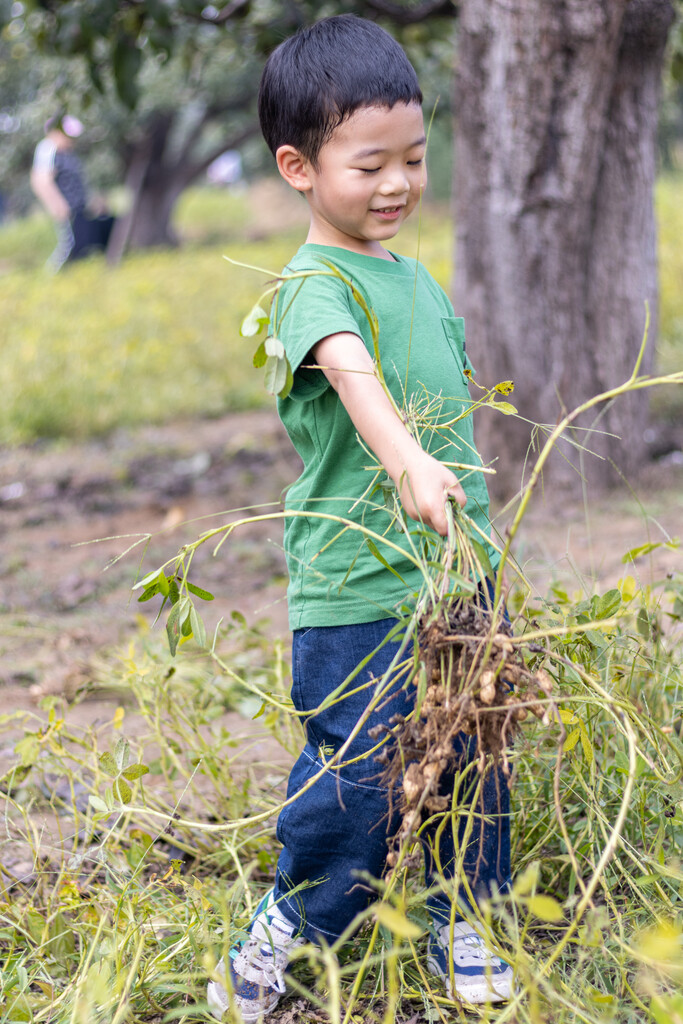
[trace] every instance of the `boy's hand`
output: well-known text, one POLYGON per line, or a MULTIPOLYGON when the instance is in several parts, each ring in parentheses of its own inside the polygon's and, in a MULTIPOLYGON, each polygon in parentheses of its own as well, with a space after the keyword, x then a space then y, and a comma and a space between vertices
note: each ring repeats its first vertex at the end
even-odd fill
POLYGON ((410 518, 422 522, 444 537, 448 531, 448 522, 446 506, 450 498, 454 498, 461 508, 465 506, 467 498, 455 474, 431 455, 419 449, 398 476, 393 478, 403 507, 410 518))
POLYGON ((408 516, 424 523, 443 536, 448 533, 448 521, 445 506, 450 496, 463 508, 467 499, 454 473, 423 449, 409 432, 389 400, 376 376, 373 361, 360 337, 350 333, 340 333, 323 339, 313 347, 313 357, 337 392, 357 431, 377 456, 396 486, 402 504, 408 516))

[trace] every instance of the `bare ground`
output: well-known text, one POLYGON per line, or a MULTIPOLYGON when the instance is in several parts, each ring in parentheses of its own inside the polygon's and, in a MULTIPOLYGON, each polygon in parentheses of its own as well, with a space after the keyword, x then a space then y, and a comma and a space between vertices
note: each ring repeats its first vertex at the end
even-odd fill
MULTIPOLYGON (((136 578, 170 558, 184 544, 210 528, 260 508, 265 512, 278 511, 283 488, 297 475, 298 461, 273 412, 257 411, 210 420, 118 432, 104 439, 80 443, 41 443, 0 453, 0 693, 12 707, 34 704, 43 693, 73 691, 83 678, 93 654, 120 644, 135 631, 137 615, 155 616, 157 601, 139 606, 131 590, 136 578)), ((551 579, 574 591, 580 587, 606 589, 629 572, 647 583, 683 569, 681 551, 661 547, 627 567, 621 561, 626 552, 637 546, 678 536, 683 522, 683 467, 673 461, 648 466, 637 485, 583 501, 579 487, 575 496, 536 493, 514 543, 515 556, 541 594, 551 579)), ((266 619, 275 634, 286 635, 285 566, 280 544, 280 520, 240 527, 214 558, 209 545, 199 554, 193 567, 194 580, 217 597, 206 609, 209 627, 236 608, 250 619, 266 619)), ((495 521, 501 535, 512 519, 512 511, 502 510, 495 521)))

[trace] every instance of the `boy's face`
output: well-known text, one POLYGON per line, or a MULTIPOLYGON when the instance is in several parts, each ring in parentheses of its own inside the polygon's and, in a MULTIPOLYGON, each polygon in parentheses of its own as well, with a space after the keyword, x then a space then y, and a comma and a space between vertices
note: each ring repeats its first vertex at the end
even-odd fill
POLYGON ((340 247, 369 255, 387 257, 380 242, 393 238, 418 202, 427 179, 424 158, 426 141, 421 107, 417 104, 396 103, 392 108, 377 106, 359 108, 337 128, 320 152, 317 169, 305 161, 306 186, 304 190, 310 208, 311 220, 308 242, 340 247))

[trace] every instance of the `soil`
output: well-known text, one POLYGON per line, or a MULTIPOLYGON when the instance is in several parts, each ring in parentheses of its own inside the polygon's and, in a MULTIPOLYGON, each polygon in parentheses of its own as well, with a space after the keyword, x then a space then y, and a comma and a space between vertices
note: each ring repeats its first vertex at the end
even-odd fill
MULTIPOLYGON (((216 419, 121 431, 102 439, 80 443, 41 443, 0 452, 0 690, 6 707, 33 706, 44 693, 72 693, 82 680, 93 655, 123 643, 137 628, 137 616, 154 619, 159 602, 139 605, 131 589, 138 578, 174 556, 180 547, 208 529, 259 511, 274 512, 281 508, 282 491, 298 472, 299 462, 273 411, 254 411, 216 419)), ((683 465, 672 457, 647 467, 637 485, 592 498, 585 506, 578 485, 575 497, 536 492, 515 541, 514 551, 520 565, 541 595, 552 580, 570 593, 581 588, 605 590, 628 572, 647 583, 683 569, 681 550, 661 547, 627 566, 621 560, 631 548, 676 537, 683 521, 683 465)), ((281 547, 281 519, 239 527, 214 558, 210 544, 200 550, 193 564, 192 580, 216 595, 216 601, 205 606, 208 629, 237 609, 250 620, 265 620, 275 635, 286 636, 285 565, 281 547)), ((512 519, 512 510, 501 510, 495 519, 500 535, 512 519)))

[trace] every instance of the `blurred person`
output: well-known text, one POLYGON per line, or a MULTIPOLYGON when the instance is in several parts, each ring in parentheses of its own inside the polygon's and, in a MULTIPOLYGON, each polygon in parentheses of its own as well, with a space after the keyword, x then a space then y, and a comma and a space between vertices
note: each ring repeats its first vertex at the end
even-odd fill
POLYGON ((79 259, 93 251, 106 248, 114 221, 113 217, 105 213, 93 218, 87 213, 87 193, 81 160, 74 150, 74 140, 83 135, 83 124, 76 118, 67 114, 58 114, 45 123, 45 136, 36 146, 30 180, 32 190, 54 222, 57 234, 57 245, 46 263, 53 272, 57 272, 67 262, 79 259))

